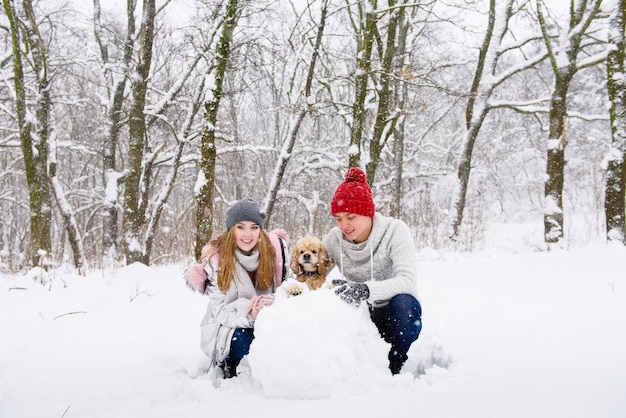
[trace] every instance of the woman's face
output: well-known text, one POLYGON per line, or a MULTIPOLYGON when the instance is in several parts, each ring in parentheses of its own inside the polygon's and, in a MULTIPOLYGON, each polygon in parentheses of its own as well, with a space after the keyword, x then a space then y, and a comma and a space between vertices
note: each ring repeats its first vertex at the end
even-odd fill
POLYGON ((371 217, 345 212, 341 212, 334 215, 337 225, 347 239, 356 243, 360 243, 367 240, 371 232, 373 219, 371 217))
POLYGON ((237 247, 245 254, 250 254, 253 249, 255 248, 259 241, 261 228, 256 224, 252 222, 248 221, 243 221, 235 224, 235 238, 237 247))

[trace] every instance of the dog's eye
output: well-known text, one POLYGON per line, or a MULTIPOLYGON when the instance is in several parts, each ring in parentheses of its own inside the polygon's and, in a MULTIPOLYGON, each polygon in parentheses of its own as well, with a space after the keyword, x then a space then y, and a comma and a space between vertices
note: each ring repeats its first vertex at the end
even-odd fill
POLYGON ((312 253, 315 254, 317 253, 317 250, 312 250, 312 253))
POLYGON ((300 254, 304 254, 305 251, 301 250, 300 253, 300 254))

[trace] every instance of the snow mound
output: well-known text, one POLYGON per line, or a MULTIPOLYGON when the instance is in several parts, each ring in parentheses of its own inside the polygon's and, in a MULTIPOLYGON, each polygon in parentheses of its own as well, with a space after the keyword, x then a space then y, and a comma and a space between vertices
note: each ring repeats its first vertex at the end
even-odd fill
POLYGON ((348 394, 350 390, 363 394, 369 387, 372 391, 381 384, 390 384, 392 377, 387 367, 388 344, 381 338, 375 326, 371 321, 365 303, 359 309, 342 302, 329 288, 315 291, 305 292, 295 297, 278 297, 273 305, 261 311, 255 325, 255 337, 248 356, 248 360, 253 378, 259 382, 266 397, 289 399, 315 399, 326 398, 339 394, 348 394))

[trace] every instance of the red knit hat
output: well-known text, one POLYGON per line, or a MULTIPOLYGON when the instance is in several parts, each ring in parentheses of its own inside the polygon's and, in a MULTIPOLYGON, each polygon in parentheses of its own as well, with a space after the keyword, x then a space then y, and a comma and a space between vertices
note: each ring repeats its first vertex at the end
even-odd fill
POLYGON ((342 212, 347 212, 364 216, 373 217, 375 212, 375 205, 373 198, 372 191, 367 182, 367 174, 361 169, 356 167, 352 167, 345 173, 345 181, 340 184, 336 190, 330 204, 331 208, 331 215, 342 212))

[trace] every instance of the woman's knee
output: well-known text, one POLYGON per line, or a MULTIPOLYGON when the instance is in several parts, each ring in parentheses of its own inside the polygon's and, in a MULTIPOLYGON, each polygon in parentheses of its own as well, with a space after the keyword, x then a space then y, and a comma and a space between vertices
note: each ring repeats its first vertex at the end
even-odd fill
POLYGON ((254 337, 254 333, 252 328, 236 328, 231 341, 231 345, 230 352, 228 358, 234 360, 239 360, 249 353, 250 346, 254 337))

